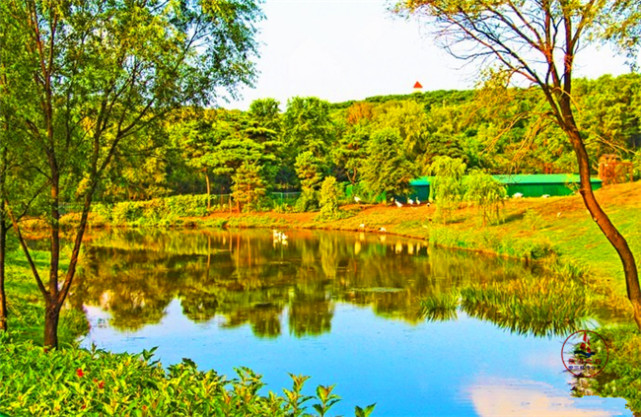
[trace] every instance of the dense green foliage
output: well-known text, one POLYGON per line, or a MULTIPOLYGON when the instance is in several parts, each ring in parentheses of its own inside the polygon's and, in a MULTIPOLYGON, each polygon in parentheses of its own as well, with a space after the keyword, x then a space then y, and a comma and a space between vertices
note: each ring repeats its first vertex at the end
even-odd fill
MULTIPOLYGON (((204 216, 208 214, 208 195, 186 195, 152 199, 141 201, 127 201, 110 204, 95 204, 92 210, 92 225, 103 225, 110 224, 124 226, 141 226, 170 225, 176 222, 180 217, 191 217, 204 216)), ((76 220, 73 214, 68 217, 63 218, 63 222, 72 223, 76 220)))
POLYGON ((0 375, 20 375, 20 378, 4 378, 0 387, 0 410, 16 417, 25 416, 91 415, 112 416, 257 416, 323 416, 339 398, 331 392, 333 387, 318 386, 316 398, 302 394, 302 390, 307 377, 292 375, 293 387, 280 395, 271 392, 267 395, 259 395, 259 391, 264 385, 258 375, 245 368, 238 369, 238 378, 229 380, 213 371, 199 371, 194 363, 188 359, 165 370, 159 362, 152 360, 153 351, 144 351, 138 355, 109 353, 100 350, 66 349, 45 353, 42 348, 27 342, 11 343, 4 338, 0 353, 0 375), (309 414, 309 406, 316 410, 317 414, 309 414))
POLYGON ((489 222, 497 222, 501 220, 500 209, 507 195, 507 187, 490 175, 478 170, 474 170, 465 178, 464 182, 465 192, 464 199, 476 205, 482 217, 484 226, 489 222))
POLYGON ((434 176, 430 190, 430 199, 436 201, 437 205, 437 216, 446 223, 449 216, 449 212, 456 208, 464 193, 463 182, 463 175, 467 166, 459 159, 454 159, 447 156, 438 156, 432 163, 429 168, 429 173, 434 176))
MULTIPOLYGON (((316 98, 292 98, 283 110, 277 101, 269 98, 254 101, 247 112, 226 109, 201 110, 185 107, 172 113, 163 126, 154 132, 154 141, 166 144, 160 148, 142 140, 129 152, 116 155, 113 168, 100 197, 104 201, 147 199, 169 194, 200 193, 229 194, 234 183, 233 175, 243 163, 254 164, 260 168, 266 192, 304 191, 298 210, 318 209, 318 192, 323 178, 330 175, 356 186, 359 194, 375 196, 383 192, 402 198, 408 194, 407 180, 427 173, 431 164, 441 155, 461 159, 469 170, 481 169, 488 173, 553 173, 576 172, 575 156, 559 128, 546 120, 541 91, 537 89, 502 89, 498 94, 495 87, 489 86, 475 91, 439 91, 392 96, 373 97, 363 101, 332 104, 316 98)), ((600 154, 613 153, 638 165, 641 140, 641 75, 630 74, 617 77, 604 76, 596 80, 575 79, 573 102, 577 109, 576 116, 584 134, 594 173, 600 154)))
POLYGON ((405 154, 402 150, 403 144, 402 138, 397 129, 391 128, 385 128, 374 133, 366 147, 367 157, 362 166, 362 175, 363 185, 365 189, 377 195, 384 193, 389 196, 398 195, 403 195, 409 192, 409 181, 413 178, 412 171, 412 165, 405 154))
POLYGON ((330 176, 331 177, 326 177, 321 186, 319 201, 320 205, 320 216, 324 218, 335 218, 339 213, 339 199, 341 192, 335 178, 330 176))
MULTIPOLYGON (((255 1, 91 2, 6 1, 0 4, 0 249, 1 282, 4 286, 5 237, 10 217, 33 216, 46 223, 50 233, 49 263, 43 261, 44 254, 31 251, 17 229, 27 261, 12 259, 11 269, 19 263, 23 275, 29 265, 38 286, 26 287, 8 305, 23 333, 34 333, 23 324, 37 315, 46 315, 45 340, 50 347, 58 346, 58 318, 73 281, 87 219, 94 199, 102 202, 91 214, 115 225, 173 225, 178 217, 201 216, 219 208, 232 209, 232 200, 212 202, 211 194, 232 194, 238 209, 257 210, 268 191, 302 190, 297 206, 300 211, 321 209, 321 218, 338 216, 339 183, 348 181, 368 195, 407 196, 410 178, 430 171, 437 176, 432 188, 439 212, 445 221, 464 193, 460 179, 468 167, 492 172, 576 172, 574 155, 560 128, 547 119, 549 109, 542 105, 543 91, 535 88, 492 91, 492 87, 473 92, 435 92, 408 96, 378 97, 355 103, 332 104, 314 97, 291 99, 282 113, 275 99, 257 100, 247 112, 198 108, 215 102, 218 90, 251 83, 254 76, 254 22, 260 14, 255 1), (77 227, 69 261, 61 253, 61 224, 77 227), (46 308, 35 307, 34 296, 40 290, 46 308), (82 214, 71 213, 65 224, 64 211, 80 207, 82 214), (206 190, 206 196, 181 196, 206 190)), ((306 378, 294 377, 294 388, 281 398, 259 396, 260 381, 248 371, 241 371, 240 381, 224 382, 214 372, 200 373, 188 362, 165 370, 147 358, 70 349, 46 354, 29 344, 13 344, 5 339, 0 352, 0 375, 25 375, 2 383, 0 405, 17 414, 145 414, 300 415, 306 398, 299 393, 306 378)), ((571 104, 594 167, 600 154, 613 153, 635 162, 635 175, 639 175, 641 127, 641 76, 626 75, 595 80, 575 80, 571 104)), ((498 207, 506 193, 485 174, 473 174, 465 196, 480 207, 485 222, 498 219, 498 207)), ((330 387, 319 387, 314 409, 323 416, 336 400, 330 387)), ((546 241, 502 249, 538 258, 548 253, 546 241)), ((482 303, 502 302, 506 287, 478 290, 482 303)), ((432 301, 440 316, 450 315, 453 297, 443 296, 432 301)), ((434 242, 456 239, 437 227, 429 230, 434 242)), ((553 297, 545 305, 525 306, 523 313, 553 309, 553 297)), ((615 370, 626 376, 631 374, 621 362, 615 370)), ((533 230, 540 220, 526 213, 533 230)), ((605 384, 602 393, 618 392, 605 384)), ((481 318, 496 313, 480 311, 481 318)), ((627 26, 638 31, 635 21, 627 26)))
MULTIPOLYGON (((627 407, 637 414, 641 408, 641 337, 632 326, 609 326, 598 330, 600 335, 606 338, 608 345, 608 349, 599 348, 598 358, 607 363, 602 373, 588 381, 588 386, 592 393, 597 393, 602 396, 623 397, 628 401, 627 407)), ((581 396, 583 392, 576 392, 581 396)))
POLYGON ((260 199, 265 196, 265 187, 263 179, 261 177, 260 168, 255 164, 244 162, 236 171, 233 177, 232 196, 242 210, 256 210, 259 206, 260 199))
POLYGON ((312 210, 318 208, 318 193, 320 185, 322 181, 321 166, 321 161, 312 151, 305 151, 297 156, 295 163, 296 173, 300 181, 302 193, 297 203, 298 209, 302 211, 312 210))

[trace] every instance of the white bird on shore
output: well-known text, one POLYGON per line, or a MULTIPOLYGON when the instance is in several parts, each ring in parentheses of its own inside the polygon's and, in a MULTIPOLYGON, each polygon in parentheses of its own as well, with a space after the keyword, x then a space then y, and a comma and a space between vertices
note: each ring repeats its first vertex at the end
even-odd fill
POLYGON ((359 225, 359 229, 364 229, 365 228, 365 224, 363 223, 359 225))
POLYGON ((410 205, 413 205, 414 204, 414 200, 410 199, 407 200, 410 205))
POLYGON ((356 203, 360 204, 361 202, 361 198, 357 196, 353 196, 355 197, 353 198, 356 203))
POLYGON ((416 200, 416 204, 419 205, 422 203, 420 201, 417 196, 416 200))
POLYGON ((519 192, 516 193, 512 195, 514 196, 511 197, 516 198, 522 198, 523 196, 523 194, 519 192))
POLYGON ((551 196, 549 194, 546 194, 542 195, 542 198, 548 198, 551 196))
POLYGON ((398 201, 395 198, 394 201, 397 207, 403 207, 403 204, 398 201))
POLYGON ((382 233, 386 232, 386 228, 385 227, 381 227, 380 229, 379 227, 379 232, 384 232, 382 233))

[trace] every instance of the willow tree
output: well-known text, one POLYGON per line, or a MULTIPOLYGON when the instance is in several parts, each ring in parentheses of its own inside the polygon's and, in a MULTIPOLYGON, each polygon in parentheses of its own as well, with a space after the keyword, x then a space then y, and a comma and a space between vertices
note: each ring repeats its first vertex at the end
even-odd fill
MULTIPOLYGON (((626 28, 638 28, 638 0, 428 0, 404 0, 396 4, 396 11, 407 16, 426 17, 433 26, 444 48, 454 56, 465 60, 478 61, 484 66, 488 66, 503 76, 503 81, 525 82, 541 90, 548 105, 549 115, 565 134, 575 153, 580 177, 580 194, 593 219, 619 255, 624 269, 628 296, 632 304, 636 324, 641 330, 641 291, 634 257, 627 242, 599 204, 591 188, 589 158, 580 128, 576 121, 572 93, 575 60, 582 47, 609 34, 619 40, 627 34, 634 34, 636 30, 612 30, 624 23, 626 28)), ((629 44, 635 44, 634 37, 629 37, 629 44)))
MULTIPOLYGON (((48 225, 50 257, 48 277, 41 276, 33 261, 26 241, 22 238, 18 221, 13 225, 45 303, 44 344, 51 347, 58 346, 57 328, 61 309, 73 283, 91 204, 103 178, 114 158, 126 142, 136 140, 174 108, 184 105, 204 105, 213 103, 221 92, 228 91, 233 95, 240 83, 250 84, 254 77, 254 65, 250 60, 255 54, 254 23, 261 15, 255 0, 189 0, 175 1, 153 0, 9 0, 0 2, 0 31, 10 43, 5 46, 13 53, 2 55, 7 58, 2 74, 7 80, 1 94, 11 97, 12 110, 18 128, 28 134, 18 146, 23 150, 21 164, 29 167, 45 179, 48 191, 43 211, 32 213, 45 219, 48 225), (68 260, 61 262, 61 210, 68 204, 78 204, 81 219, 75 227, 68 260)), ((6 198, 5 209, 12 218, 20 202, 6 198)))

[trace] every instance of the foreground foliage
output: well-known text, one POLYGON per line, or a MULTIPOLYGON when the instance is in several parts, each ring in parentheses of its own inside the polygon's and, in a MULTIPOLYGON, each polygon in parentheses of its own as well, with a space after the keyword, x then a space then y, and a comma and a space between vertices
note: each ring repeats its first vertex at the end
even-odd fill
MULTIPOLYGON (((606 397, 624 397, 627 401, 627 405, 637 416, 641 411, 641 334, 631 325, 601 328, 597 331, 608 340, 608 353, 607 364, 599 375, 591 380, 589 385, 598 395, 606 397)), ((604 361, 607 360, 604 356, 606 350, 600 349, 597 357, 604 361)), ((576 394, 580 396, 581 392, 576 394)))
MULTIPOLYGON (((333 387, 318 386, 315 397, 303 395, 303 387, 307 377, 292 375, 293 387, 281 396, 271 392, 266 395, 258 394, 263 386, 260 376, 245 368, 237 369, 238 377, 229 380, 213 371, 199 371, 194 363, 188 359, 165 370, 159 362, 153 360, 153 351, 144 351, 138 355, 109 353, 98 349, 87 350, 78 348, 62 349, 48 352, 30 342, 10 343, 5 336, 0 351, 0 375, 4 376, 0 385, 0 410, 14 416, 100 415, 107 416, 249 416, 257 415, 284 416, 324 415, 340 398, 332 393, 333 387), (319 414, 308 414, 308 404, 319 414), (7 378, 6 375, 17 375, 21 378, 7 378)), ((364 410, 357 408, 357 415, 369 415, 373 409, 371 405, 364 410)))

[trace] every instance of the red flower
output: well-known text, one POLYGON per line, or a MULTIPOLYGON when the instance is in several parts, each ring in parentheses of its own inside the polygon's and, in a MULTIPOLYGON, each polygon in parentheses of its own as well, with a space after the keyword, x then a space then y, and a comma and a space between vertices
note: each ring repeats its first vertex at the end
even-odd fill
POLYGON ((99 389, 103 389, 105 385, 104 381, 100 381, 98 384, 99 389))
POLYGON ((79 367, 76 371, 77 376, 79 377, 83 377, 84 375, 84 373, 82 369, 80 368, 79 367))
POLYGON ((143 405, 142 408, 143 411, 146 411, 147 410, 147 406, 145 405, 143 405))

